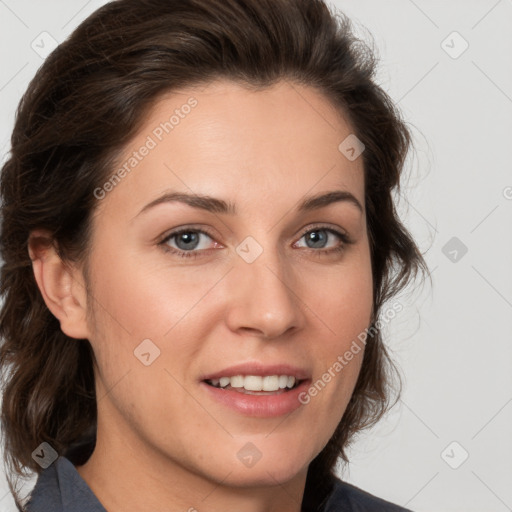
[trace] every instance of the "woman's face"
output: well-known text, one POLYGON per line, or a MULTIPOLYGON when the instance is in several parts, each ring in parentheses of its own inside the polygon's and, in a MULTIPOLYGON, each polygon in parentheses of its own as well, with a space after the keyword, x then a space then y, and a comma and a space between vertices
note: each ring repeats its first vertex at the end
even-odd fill
POLYGON ((348 159, 338 147, 353 131, 319 91, 285 82, 255 93, 229 82, 219 81, 204 87, 189 88, 159 100, 116 167, 117 178, 95 192, 99 200, 93 222, 92 251, 89 262, 91 296, 88 302, 90 340, 97 360, 98 440, 95 456, 117 457, 148 472, 172 468, 225 485, 241 486, 272 485, 305 475, 307 466, 330 439, 344 412, 356 382, 364 351, 353 351, 350 362, 343 356, 370 322, 372 307, 372 275, 364 205, 364 178, 362 157, 348 159), (268 390, 294 381, 283 376, 295 377, 301 384, 298 389, 259 393, 253 390, 263 383, 268 390), (230 389, 214 388, 205 378, 236 377, 218 382, 230 389), (330 193, 336 200, 310 201, 314 197, 330 193), (316 393, 307 392, 317 382, 316 393), (184 200, 171 200, 176 193, 184 200))

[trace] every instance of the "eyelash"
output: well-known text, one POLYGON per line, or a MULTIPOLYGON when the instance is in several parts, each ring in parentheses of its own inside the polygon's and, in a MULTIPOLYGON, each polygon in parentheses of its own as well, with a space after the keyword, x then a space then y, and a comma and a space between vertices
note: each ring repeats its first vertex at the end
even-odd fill
MULTIPOLYGON (((326 226, 314 226, 303 231, 300 236, 299 240, 307 234, 316 231, 326 231, 335 235, 342 241, 341 245, 328 249, 317 249, 307 248, 308 252, 315 253, 321 257, 343 252, 346 248, 346 246, 354 243, 349 236, 345 233, 326 226)), ((206 230, 189 227, 186 228, 183 228, 170 233, 162 240, 158 244, 164 251, 181 257, 190 258, 196 258, 203 255, 203 251, 192 250, 190 251, 183 251, 172 248, 166 243, 173 238, 185 233, 191 232, 204 234, 213 239, 214 237, 206 230)))

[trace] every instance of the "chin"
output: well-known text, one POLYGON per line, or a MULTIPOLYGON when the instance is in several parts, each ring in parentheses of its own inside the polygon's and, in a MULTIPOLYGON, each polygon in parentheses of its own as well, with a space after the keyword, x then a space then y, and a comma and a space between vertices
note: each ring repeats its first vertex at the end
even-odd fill
POLYGON ((257 472, 254 468, 243 471, 242 470, 232 473, 227 479, 223 480, 223 484, 233 487, 246 488, 251 488, 270 487, 278 485, 283 485, 292 480, 298 475, 297 468, 285 471, 276 471, 274 467, 270 467, 260 468, 257 472))
POLYGON ((288 454, 279 454, 281 455, 271 457, 266 460, 262 458, 251 467, 246 467, 241 464, 237 464, 231 467, 231 473, 224 483, 235 487, 265 487, 283 484, 297 477, 302 471, 306 472, 308 466, 307 461, 294 458, 290 458, 288 454))

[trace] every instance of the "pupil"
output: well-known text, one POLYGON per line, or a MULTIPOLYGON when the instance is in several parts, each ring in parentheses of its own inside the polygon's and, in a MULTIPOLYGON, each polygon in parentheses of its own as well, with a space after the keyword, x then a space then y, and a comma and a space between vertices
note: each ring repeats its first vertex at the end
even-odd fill
POLYGON ((322 244, 322 242, 325 242, 326 236, 326 235, 323 231, 317 230, 319 231, 313 231, 309 233, 308 241, 312 241, 315 247, 322 244), (319 237, 318 234, 322 234, 319 237))
POLYGON ((193 232, 185 232, 180 234, 177 241, 177 245, 180 246, 180 242, 182 241, 186 242, 184 247, 179 247, 182 249, 191 249, 190 245, 192 245, 197 244, 198 238, 198 234, 193 232))

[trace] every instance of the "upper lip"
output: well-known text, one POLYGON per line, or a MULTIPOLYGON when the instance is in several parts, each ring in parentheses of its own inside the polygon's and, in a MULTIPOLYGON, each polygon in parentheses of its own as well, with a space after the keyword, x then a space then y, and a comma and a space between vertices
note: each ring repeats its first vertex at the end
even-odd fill
POLYGON ((230 377, 238 375, 248 376, 246 375, 263 376, 281 375, 294 376, 298 380, 308 379, 310 375, 306 369, 297 367, 289 364, 274 364, 270 365, 259 362, 249 362, 234 365, 215 372, 204 375, 201 379, 202 380, 220 379, 222 377, 230 377))

